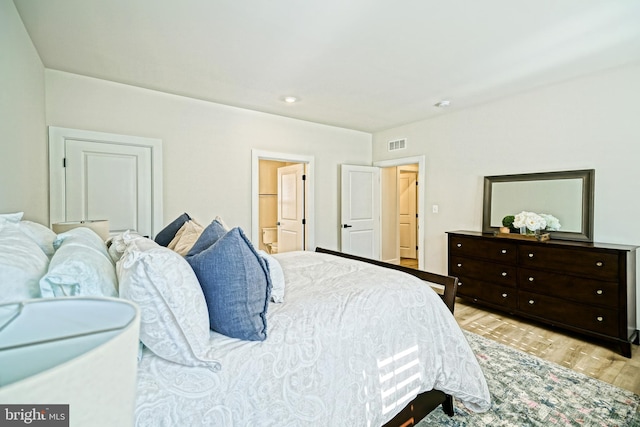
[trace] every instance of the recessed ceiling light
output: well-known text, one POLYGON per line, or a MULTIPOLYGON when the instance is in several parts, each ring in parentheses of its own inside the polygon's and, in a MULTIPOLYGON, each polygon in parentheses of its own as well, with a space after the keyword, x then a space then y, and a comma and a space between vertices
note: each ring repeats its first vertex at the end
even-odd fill
POLYGON ((443 100, 438 102, 433 106, 435 106, 441 108, 450 106, 450 101, 448 100, 443 100))
POLYGON ((283 98, 284 102, 289 103, 294 103, 300 100, 297 97, 293 96, 286 96, 283 98))

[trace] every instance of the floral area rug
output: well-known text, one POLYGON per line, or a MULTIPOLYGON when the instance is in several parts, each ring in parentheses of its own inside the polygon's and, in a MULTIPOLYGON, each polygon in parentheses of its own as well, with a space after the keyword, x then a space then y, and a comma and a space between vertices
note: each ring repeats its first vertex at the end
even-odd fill
POLYGON ((486 413, 478 414, 471 412, 457 401, 455 405, 455 415, 449 418, 439 407, 419 423, 416 427, 439 426, 583 426, 640 426, 640 396, 619 388, 472 333, 465 330, 466 336, 485 374, 492 398, 492 408, 486 413))

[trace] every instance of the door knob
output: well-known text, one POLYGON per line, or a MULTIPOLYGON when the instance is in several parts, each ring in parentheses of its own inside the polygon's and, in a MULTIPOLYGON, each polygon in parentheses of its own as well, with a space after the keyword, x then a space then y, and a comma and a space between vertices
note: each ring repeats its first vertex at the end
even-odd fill
POLYGON ((345 224, 344 223, 343 228, 350 228, 353 226, 351 225, 345 224))

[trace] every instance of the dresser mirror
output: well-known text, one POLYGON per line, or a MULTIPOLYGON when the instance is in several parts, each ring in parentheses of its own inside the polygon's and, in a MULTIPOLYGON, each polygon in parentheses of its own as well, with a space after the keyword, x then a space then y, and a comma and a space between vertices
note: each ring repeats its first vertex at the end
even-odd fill
POLYGON ((550 214, 558 218, 561 226, 559 231, 551 231, 551 238, 564 240, 593 241, 594 180, 595 170, 582 170, 490 176, 484 177, 483 224, 483 231, 488 233, 496 231, 502 226, 502 219, 508 215, 515 215, 522 211, 550 214))

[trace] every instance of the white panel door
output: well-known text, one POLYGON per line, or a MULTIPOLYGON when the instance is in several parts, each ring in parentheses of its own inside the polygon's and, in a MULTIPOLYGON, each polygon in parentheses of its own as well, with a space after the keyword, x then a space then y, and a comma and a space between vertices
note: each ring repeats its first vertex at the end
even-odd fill
POLYGON ((341 250, 346 253, 374 259, 380 259, 380 171, 378 167, 363 166, 341 165, 341 250))
POLYGON ((151 163, 151 149, 147 147, 100 143, 87 141, 67 140, 65 146, 66 168, 65 190, 66 194, 66 221, 75 221, 93 219, 109 219, 110 232, 120 232, 133 229, 143 235, 151 236, 151 204, 152 200, 151 163))
POLYGON ((304 250, 305 234, 304 214, 305 212, 305 195, 304 164, 296 164, 288 166, 277 168, 277 178, 278 188, 277 199, 278 253, 300 250, 304 250))
POLYGON ((417 191, 416 187, 417 179, 417 173, 408 171, 399 171, 398 176, 398 207, 399 217, 400 249, 400 256, 404 258, 416 259, 417 230, 417 191))
POLYGON ((133 230, 152 238, 164 226, 162 218, 162 142, 156 139, 64 128, 49 127, 50 215, 50 223, 85 220, 108 219, 111 233, 133 230))

